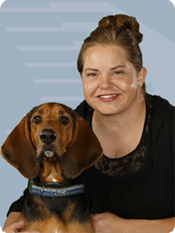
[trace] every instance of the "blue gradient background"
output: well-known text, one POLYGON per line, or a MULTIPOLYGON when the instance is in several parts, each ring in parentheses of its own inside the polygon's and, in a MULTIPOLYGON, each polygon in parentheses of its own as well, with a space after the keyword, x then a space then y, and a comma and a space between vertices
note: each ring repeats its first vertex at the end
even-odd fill
MULTIPOLYGON (((98 21, 104 16, 121 13, 131 15, 137 18, 140 24, 140 29, 144 36, 143 41, 140 45, 143 55, 143 62, 148 71, 146 82, 147 88, 147 92, 161 96, 167 99, 171 104, 175 105, 175 95, 174 91, 175 81, 175 32, 174 28, 175 16, 175 9, 172 3, 167 0, 150 0, 146 1, 140 0, 79 1, 39 0, 6 0, 0 9, 0 118, 0 145, 2 145, 11 130, 19 123, 22 118, 29 110, 35 106, 45 102, 52 101, 60 102, 74 108, 82 101, 84 97, 82 88, 81 79, 76 67, 76 63, 80 47, 83 41, 97 25, 98 21)), ((27 180, 21 176, 19 172, 0 157, 0 225, 3 226, 6 217, 6 213, 11 203, 21 195, 27 184, 27 180)))

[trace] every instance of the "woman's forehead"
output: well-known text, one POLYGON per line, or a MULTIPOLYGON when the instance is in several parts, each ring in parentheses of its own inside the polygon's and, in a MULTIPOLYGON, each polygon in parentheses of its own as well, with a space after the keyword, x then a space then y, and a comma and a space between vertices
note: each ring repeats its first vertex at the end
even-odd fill
POLYGON ((127 60, 125 52, 123 48, 119 46, 102 46, 98 45, 100 46, 95 46, 87 49, 87 50, 84 57, 84 63, 83 67, 84 71, 88 69, 92 69, 107 68, 112 69, 118 66, 126 66, 126 63, 130 62, 127 60))

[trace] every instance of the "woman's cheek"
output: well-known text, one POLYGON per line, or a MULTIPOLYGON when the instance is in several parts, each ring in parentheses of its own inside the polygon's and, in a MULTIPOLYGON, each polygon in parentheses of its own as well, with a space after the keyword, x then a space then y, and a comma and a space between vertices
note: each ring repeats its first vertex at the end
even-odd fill
POLYGON ((133 90, 136 90, 137 88, 136 82, 134 80, 126 79, 126 80, 122 82, 120 86, 123 91, 126 92, 133 90))
POLYGON ((91 82, 87 82, 89 83, 83 83, 83 88, 85 97, 87 97, 91 95, 93 93, 94 89, 94 84, 91 82))

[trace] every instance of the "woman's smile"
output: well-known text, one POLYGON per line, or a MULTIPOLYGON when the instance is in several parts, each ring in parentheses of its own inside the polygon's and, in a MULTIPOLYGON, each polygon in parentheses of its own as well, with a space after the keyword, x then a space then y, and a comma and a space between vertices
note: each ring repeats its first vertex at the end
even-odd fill
POLYGON ((98 97, 101 101, 105 102, 109 102, 115 100, 118 96, 118 94, 106 94, 104 95, 99 95, 98 97))

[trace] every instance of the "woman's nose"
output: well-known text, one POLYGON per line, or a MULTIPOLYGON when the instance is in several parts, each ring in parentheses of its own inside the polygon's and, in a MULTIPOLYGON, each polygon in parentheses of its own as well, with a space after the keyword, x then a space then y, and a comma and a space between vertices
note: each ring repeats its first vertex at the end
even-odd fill
POLYGON ((107 89, 113 86, 112 80, 111 80, 109 76, 105 75, 101 76, 101 77, 99 81, 99 88, 103 89, 107 89))

